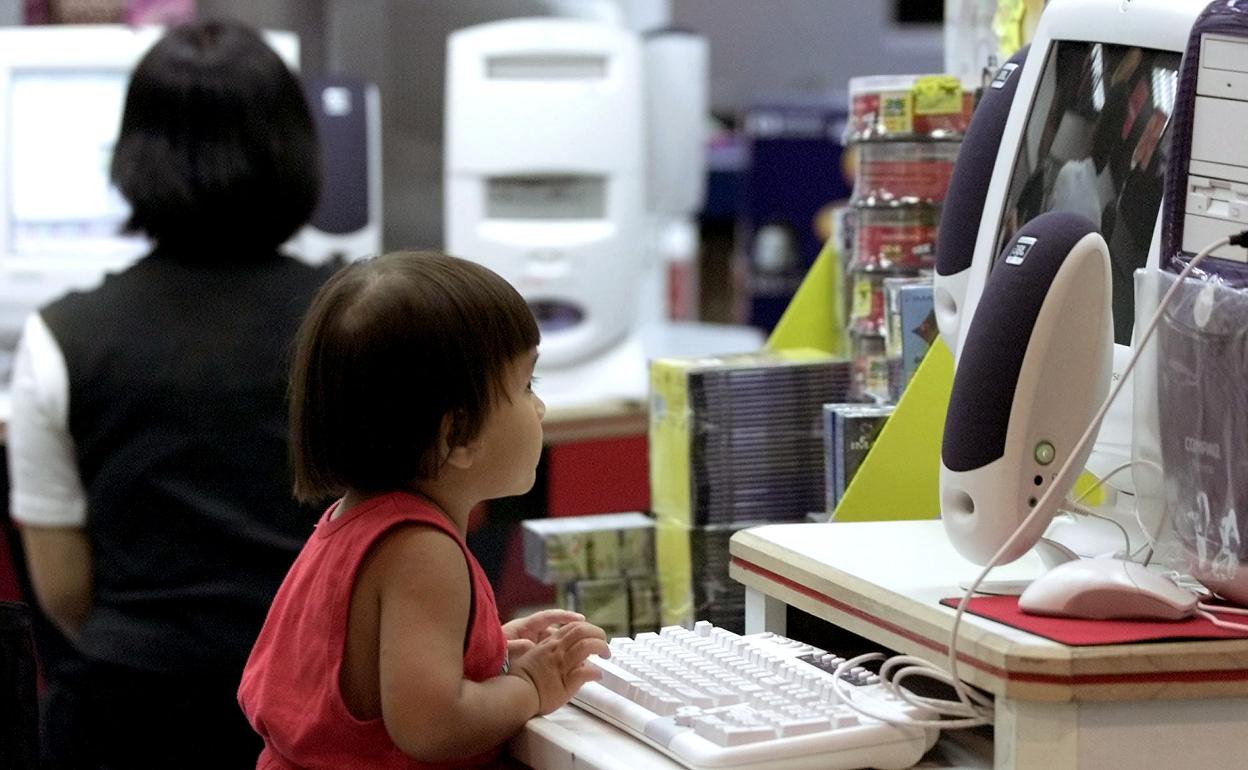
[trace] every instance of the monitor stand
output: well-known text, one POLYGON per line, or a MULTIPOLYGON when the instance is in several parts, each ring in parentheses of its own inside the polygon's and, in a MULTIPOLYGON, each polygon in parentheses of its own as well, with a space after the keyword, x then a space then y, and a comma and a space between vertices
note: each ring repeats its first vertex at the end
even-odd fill
MULTIPOLYGON (((1046 572, 1058 565, 1082 557, 1061 543, 1046 536, 1039 539, 1033 549, 1040 558, 1046 572)), ((1007 596, 1019 596, 1032 581, 1023 580, 990 581, 985 579, 975 590, 977 595, 1007 596)), ((958 581, 959 588, 965 592, 971 588, 971 581, 958 581)))
MULTIPOLYGON (((1120 558, 1128 557, 1145 543, 1132 508, 1134 497, 1120 493, 1118 506, 1097 508, 1095 512, 1104 518, 1062 512, 1062 507, 1033 549, 1040 558, 1046 571, 1062 563, 1076 559, 1109 556, 1120 558)), ((984 581, 976 590, 976 594, 997 595, 1019 595, 1030 583, 1029 579, 1005 581, 984 581)), ((964 590, 970 587, 970 581, 961 581, 958 586, 964 590)))

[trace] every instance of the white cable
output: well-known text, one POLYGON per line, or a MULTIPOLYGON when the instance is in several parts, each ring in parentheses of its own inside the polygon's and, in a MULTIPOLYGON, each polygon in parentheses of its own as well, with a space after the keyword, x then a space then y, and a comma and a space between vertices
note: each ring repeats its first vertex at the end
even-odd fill
MULTIPOLYGON (((1138 555, 1147 548, 1150 549, 1149 560, 1160 536, 1160 528, 1165 526, 1166 517, 1160 517, 1158 524, 1158 532, 1153 532, 1147 527, 1141 517, 1141 508, 1138 504, 1134 506, 1134 516, 1137 524, 1146 541, 1131 554, 1131 560, 1135 560, 1138 555)), ((1152 466, 1159 474, 1162 469, 1156 462, 1144 459, 1137 459, 1132 463, 1152 466)), ((1143 563, 1147 564, 1148 560, 1143 563)))
POLYGON ((1121 523, 1109 516, 1094 511, 1079 504, 1105 484, 1115 475, 1134 466, 1135 462, 1126 462, 1114 468, 1094 481, 1092 485, 1075 499, 1066 501, 1063 506, 1058 508, 1060 512, 1073 515, 1080 515, 1103 520, 1116 527, 1122 534, 1125 545, 1122 553, 1130 555, 1131 551, 1130 536, 1125 527, 1121 523))
POLYGON ((1137 463, 1134 461, 1129 461, 1114 468, 1102 476, 1096 479, 1093 485, 1086 490, 1077 498, 1073 502, 1076 506, 1120 472, 1133 467, 1137 463))
MULTIPOLYGON (((837 667, 832 685, 844 703, 856 711, 880 720, 902 725, 948 729, 978 726, 992 723, 994 707, 986 698, 968 687, 958 674, 957 644, 959 640, 958 632, 970 598, 1005 553, 1009 551, 1047 505, 1055 490, 1068 488, 1067 478, 1071 473, 1075 459, 1095 436, 1107 411, 1123 387, 1176 291, 1194 268, 1214 251, 1230 243, 1230 237, 1223 237, 1208 245, 1189 261, 1159 302, 1149 322, 1136 344, 1131 357, 1122 373, 1057 472, 1052 482, 1029 513, 990 559, 964 593, 957 606, 950 634, 945 671, 924 659, 916 658, 906 673, 910 676, 921 674, 951 686, 958 697, 957 701, 934 698, 905 699, 912 703, 922 703, 938 713, 952 715, 953 719, 918 720, 875 713, 853 700, 847 684, 842 684, 841 673, 864 660, 883 658, 879 654, 860 656, 837 667)), ((896 693, 898 685, 893 681, 887 685, 896 693)), ((1226 622, 1214 619, 1215 625, 1226 622)), ((889 682, 882 675, 881 682, 889 682)))
POLYGON ((1126 529, 1121 523, 1106 515, 1094 511, 1081 505, 1067 502, 1065 512, 1102 520, 1111 524, 1119 530, 1123 537, 1125 545, 1121 553, 1129 555, 1131 547, 1129 534, 1126 529))
MULTIPOLYGON (((1211 612, 1209 606, 1203 603, 1198 603, 1195 615, 1202 617, 1217 627, 1229 630, 1240 631, 1248 631, 1248 625, 1221 620, 1211 612)), ((1222 608, 1217 608, 1218 611, 1227 611, 1222 608)))
POLYGON ((912 664, 898 673, 891 679, 884 676, 881 669, 881 685, 894 695, 911 704, 925 710, 951 715, 954 719, 930 719, 898 718, 895 713, 878 712, 867 705, 857 701, 858 690, 841 676, 848 670, 869 661, 886 659, 881 653, 868 653, 848 660, 838 665, 834 672, 833 685, 840 703, 863 715, 882 721, 913 727, 948 729, 979 726, 987 723, 980 715, 980 710, 992 708, 991 700, 979 693, 973 692, 970 696, 979 706, 962 708, 960 703, 944 699, 923 697, 901 687, 900 682, 904 677, 918 673, 954 687, 951 676, 923 659, 911 656, 895 656, 887 659, 885 665, 896 659, 904 659, 912 664))
POLYGON ((1130 538, 1125 527, 1119 522, 1111 517, 1093 511, 1085 507, 1080 506, 1079 503, 1103 485, 1116 474, 1138 464, 1158 467, 1156 463, 1148 460, 1140 459, 1124 463, 1114 468, 1100 478, 1069 505, 1074 508, 1076 513, 1106 520, 1117 527, 1123 533, 1127 546, 1123 552, 1127 554, 1127 560, 1136 561, 1138 556, 1146 549, 1153 549, 1160 534, 1151 531, 1145 525, 1140 515, 1140 506, 1135 505, 1133 514, 1137 525, 1145 540, 1142 544, 1133 551, 1130 550, 1130 538))
POLYGON ((1212 605, 1202 602, 1196 606, 1200 609, 1216 612, 1239 615, 1248 615, 1248 608, 1212 605))

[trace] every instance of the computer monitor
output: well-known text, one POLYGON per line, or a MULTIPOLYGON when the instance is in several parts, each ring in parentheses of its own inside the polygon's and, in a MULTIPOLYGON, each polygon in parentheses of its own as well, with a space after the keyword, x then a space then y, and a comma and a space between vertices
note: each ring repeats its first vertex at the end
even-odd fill
MULTIPOLYGON (((1134 316, 1133 271, 1157 262, 1159 231, 1157 217, 1160 206, 1178 69, 1193 21, 1206 4, 1203 0, 1052 0, 1044 11, 1019 80, 988 188, 963 304, 950 323, 956 324, 959 356, 993 263, 1019 227, 1042 212, 1062 210, 1083 214, 1097 224, 1109 247, 1112 266, 1114 338, 1113 377, 1116 382, 1131 356, 1134 316)), ((1131 388, 1122 390, 1103 423, 1087 468, 1098 476, 1131 461, 1131 388)), ((1120 492, 1133 493, 1130 473, 1117 473, 1108 483, 1120 492)))
MULTIPOLYGON (((118 133, 130 74, 144 53, 162 36, 162 28, 111 25, 0 27, 0 390, 7 389, 13 350, 27 314, 67 290, 92 287, 108 272, 122 269, 144 253, 149 245, 142 238, 120 233, 130 207, 109 180, 112 150, 118 133)), ((265 38, 291 67, 297 66, 299 51, 298 37, 288 32, 265 32, 265 38)))

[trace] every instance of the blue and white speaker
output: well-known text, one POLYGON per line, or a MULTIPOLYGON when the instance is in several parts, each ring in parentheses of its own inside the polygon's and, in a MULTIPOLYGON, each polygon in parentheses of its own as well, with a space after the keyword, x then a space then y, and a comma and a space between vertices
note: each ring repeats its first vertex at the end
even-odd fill
POLYGON ((1005 127, 1028 48, 1024 46, 1002 65, 980 99, 962 141, 950 181, 937 236, 933 298, 936 320, 942 338, 948 348, 956 354, 961 312, 966 292, 987 191, 1005 127))
POLYGON ((1077 214, 1050 211, 1037 217, 1020 229, 998 258, 967 331, 955 374, 941 449, 940 500, 945 530, 958 552, 974 563, 986 564, 1036 506, 1045 491, 1054 484, 1060 488, 999 563, 1014 561, 1038 541, 1087 459, 1091 442, 1078 454, 1064 478, 1057 477, 1109 390, 1113 345, 1110 261, 1106 243, 1091 221, 1077 214))
POLYGON ((320 198, 308 224, 295 237, 291 248, 304 260, 317 264, 332 260, 347 261, 380 254, 382 247, 381 135, 379 91, 375 84, 355 77, 334 75, 304 78, 304 88, 319 140, 322 183, 320 198))

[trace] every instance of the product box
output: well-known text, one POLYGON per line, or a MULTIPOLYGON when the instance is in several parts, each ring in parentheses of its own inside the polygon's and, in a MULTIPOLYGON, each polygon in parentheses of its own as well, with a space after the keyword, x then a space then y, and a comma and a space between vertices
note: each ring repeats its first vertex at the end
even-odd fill
POLYGON ((837 452, 835 441, 840 409, 851 405, 848 404, 825 404, 822 412, 823 422, 825 509, 825 513, 834 510, 838 499, 836 494, 837 486, 837 466, 835 459, 837 452))
POLYGON ((526 572, 535 579, 547 584, 558 584, 580 580, 654 574, 654 520, 639 512, 629 512, 527 520, 522 523, 524 561, 526 572))
POLYGON ((642 577, 630 577, 628 581, 631 636, 639 633, 657 631, 661 628, 660 615, 660 597, 658 579, 654 575, 642 577))
POLYGON ((836 403, 824 405, 825 456, 824 461, 824 470, 827 487, 826 506, 828 513, 834 511, 894 407, 890 405, 866 405, 859 403, 836 403))
POLYGON ((602 628, 608 637, 633 636, 639 633, 657 631, 661 627, 659 613, 660 603, 658 583, 653 574, 641 577, 595 579, 575 581, 560 585, 558 593, 558 606, 584 614, 588 621, 602 628))
POLYGON ((904 285, 899 288, 899 308, 900 356, 902 364, 902 390, 907 385, 939 333, 934 312, 933 290, 930 282, 904 285))
POLYGON ((927 296, 931 296, 932 279, 928 277, 915 276, 911 277, 888 277, 883 279, 884 327, 887 355, 891 357, 900 357, 902 353, 903 330, 905 327, 902 320, 902 290, 915 286, 926 288, 927 296))

